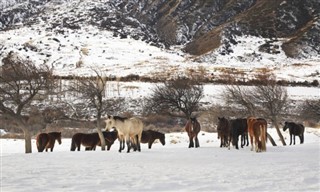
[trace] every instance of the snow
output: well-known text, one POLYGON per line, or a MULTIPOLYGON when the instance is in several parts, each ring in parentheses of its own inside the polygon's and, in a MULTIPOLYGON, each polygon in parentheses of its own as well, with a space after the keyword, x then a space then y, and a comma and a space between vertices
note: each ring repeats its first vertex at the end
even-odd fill
MULTIPOLYGON (((131 39, 130 37, 123 39, 119 37, 114 37, 112 32, 98 29, 97 27, 90 26, 84 26, 78 30, 73 30, 64 28, 62 33, 48 29, 44 30, 45 23, 38 25, 5 31, 0 31, 0 67, 2 58, 11 51, 19 53, 22 57, 31 59, 38 64, 46 64, 53 67, 53 71, 55 75, 64 76, 74 75, 79 76, 90 76, 95 74, 92 69, 98 69, 104 75, 108 77, 124 77, 132 74, 149 77, 157 77, 170 78, 178 76, 188 76, 192 75, 190 71, 202 71, 201 76, 211 77, 227 75, 222 72, 226 69, 231 69, 231 75, 238 75, 243 73, 246 75, 237 78, 254 78, 256 74, 261 74, 261 70, 265 69, 274 75, 279 80, 283 79, 293 81, 312 81, 318 78, 320 59, 318 55, 310 55, 310 58, 304 59, 295 59, 287 58, 283 51, 279 49, 279 54, 270 54, 259 51, 259 47, 270 40, 264 38, 247 36, 234 38, 240 43, 232 46, 233 53, 226 55, 219 54, 219 50, 211 52, 206 55, 197 57, 181 52, 182 46, 176 46, 169 49, 158 48, 140 40, 131 39)), ((281 39, 271 44, 279 47, 287 40, 281 39)))
MULTIPOLYGON (((268 130, 279 146, 273 147, 269 142, 266 154, 251 152, 249 146, 239 150, 220 148, 216 133, 201 132, 199 138, 201 147, 197 149, 187 149, 188 141, 186 132, 166 134, 166 146, 156 142, 149 151, 146 144, 142 144, 142 152, 118 153, 118 141, 113 145, 110 151, 92 151, 70 152, 70 139, 64 138, 61 145, 56 145, 53 153, 37 153, 35 140, 32 140, 33 154, 24 154, 24 140, 0 139, 1 145, 1 182, 0 191, 69 191, 232 191, 320 191, 320 129, 306 128, 305 143, 292 146, 282 146, 274 129, 268 130)), ((104 31, 92 26, 81 26, 80 30, 63 29, 63 34, 46 28, 47 23, 43 21, 38 24, 0 32, 0 67, 2 58, 12 50, 24 57, 32 59, 35 63, 53 66, 54 74, 64 76, 70 75, 89 76, 94 74, 92 68, 100 70, 105 76, 120 77, 135 74, 142 76, 157 76, 170 77, 189 74, 190 70, 204 69, 205 75, 219 76, 225 68, 235 69, 247 73, 248 78, 258 73, 260 69, 267 68, 279 79, 298 81, 312 81, 320 77, 319 73, 320 55, 312 55, 307 59, 291 59, 286 57, 282 50, 276 55, 259 52, 259 46, 270 40, 256 37, 236 37, 238 44, 232 46, 233 53, 224 56, 219 54, 219 50, 200 57, 191 56, 180 51, 182 47, 173 47, 169 50, 158 48, 140 40, 135 40, 130 38, 122 39, 113 36, 112 32, 104 31), (29 47, 34 47, 38 51, 33 51, 29 47)), ((107 83, 107 97, 143 98, 150 95, 150 91, 156 84, 139 82, 114 82, 107 83)), ((288 95, 292 100, 320 99, 320 87, 288 87, 288 95)), ((217 96, 223 89, 222 85, 204 84, 204 102, 221 102, 217 96)), ((65 8, 56 2, 56 7, 51 7, 52 13, 48 11, 48 18, 55 19, 60 15, 67 14, 67 9, 73 8, 72 2, 65 8)), ((286 38, 272 43, 280 47, 286 38)), ((284 135, 288 143, 289 137, 287 131, 284 135)), ((7 4, 16 2, 7 0, 7 4)))
MULTIPOLYGON (((216 133, 200 132, 199 137, 201 147, 196 149, 188 149, 187 133, 183 132, 166 134, 166 145, 162 146, 159 142, 152 145, 152 149, 147 149, 147 144, 142 144, 142 152, 120 153, 117 150, 119 146, 117 140, 110 151, 100 151, 100 147, 95 151, 70 152, 70 139, 63 139, 61 145, 56 144, 54 152, 40 153, 36 152, 35 140, 32 141, 33 154, 24 154, 24 140, 1 139, 1 191, 22 191, 26 192, 41 191, 163 191, 320 191, 320 185, 320 129, 306 128, 305 143, 288 146, 282 146, 273 127, 267 130, 273 137, 279 146, 274 147, 268 142, 266 153, 258 153, 251 151, 249 146, 239 150, 233 149, 220 148, 216 133)), ((284 135, 288 144, 289 140, 287 131, 284 135)))

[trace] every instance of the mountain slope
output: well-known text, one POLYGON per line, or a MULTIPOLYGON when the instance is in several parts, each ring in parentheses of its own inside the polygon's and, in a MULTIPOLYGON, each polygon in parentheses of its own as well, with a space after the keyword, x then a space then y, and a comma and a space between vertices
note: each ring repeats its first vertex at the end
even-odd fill
MULTIPOLYGON (((268 68, 276 73, 283 72, 283 66, 287 70, 297 69, 289 73, 295 79, 313 79, 319 77, 319 71, 315 68, 320 61, 319 34, 320 25, 319 16, 320 5, 318 0, 311 0, 307 1, 297 0, 286 1, 280 0, 192 0, 188 1, 176 0, 96 0, 34 0, 28 1, 12 0, 0 1, 0 57, 13 50, 24 56, 29 57, 40 63, 46 63, 64 70, 64 74, 69 74, 68 69, 73 70, 72 74, 80 73, 93 66, 99 67, 109 65, 105 70, 109 71, 119 67, 127 69, 127 73, 115 72, 111 75, 118 75, 139 74, 143 75, 171 72, 171 76, 188 73, 195 68, 204 68, 207 75, 219 76, 216 72, 221 66, 233 68, 245 68, 239 71, 246 71, 252 68, 268 68), (117 52, 128 53, 127 61, 123 62, 123 57, 113 52, 110 43, 117 44, 117 52), (134 66, 138 65, 149 69, 143 73, 128 69, 130 64, 134 66), (303 64, 303 68, 292 67, 294 64, 303 64), (135 47, 129 46, 126 44, 135 44, 135 47), (89 50, 84 54, 85 49, 89 50)), ((288 78, 283 73, 281 78, 288 78)))

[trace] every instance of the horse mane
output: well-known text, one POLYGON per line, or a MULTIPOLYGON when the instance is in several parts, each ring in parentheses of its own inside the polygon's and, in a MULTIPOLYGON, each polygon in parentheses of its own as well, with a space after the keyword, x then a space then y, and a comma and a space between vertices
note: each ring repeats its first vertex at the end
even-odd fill
POLYGON ((114 120, 118 121, 116 120, 118 120, 123 122, 128 119, 127 117, 113 116, 114 120))
POLYGON ((49 132, 48 134, 50 135, 57 136, 61 136, 61 132, 49 132))
POLYGON ((163 137, 165 136, 165 134, 157 131, 151 130, 146 130, 146 132, 149 132, 156 135, 163 137))

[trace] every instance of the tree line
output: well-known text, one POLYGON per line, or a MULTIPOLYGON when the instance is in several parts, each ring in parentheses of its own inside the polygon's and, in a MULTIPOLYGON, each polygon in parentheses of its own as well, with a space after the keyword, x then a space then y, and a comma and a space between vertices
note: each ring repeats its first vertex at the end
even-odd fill
MULTIPOLYGON (((59 95, 61 90, 56 87, 58 87, 56 77, 53 76, 52 69, 45 64, 37 66, 29 60, 22 59, 12 51, 2 61, 3 64, 0 69, 0 116, 3 122, 12 123, 23 131, 25 140, 25 153, 32 153, 31 140, 33 130, 38 130, 45 129, 46 125, 62 119, 74 119, 80 121, 94 117, 96 125, 96 129, 102 142, 102 150, 105 150, 105 141, 101 130, 103 127, 101 123, 104 115, 118 113, 123 105, 124 100, 120 98, 108 98, 105 94, 108 80, 99 70, 93 69, 96 78, 86 78, 80 77, 70 80, 65 90, 70 97, 74 98, 71 103, 67 101, 52 99, 51 95, 59 95)), ((223 108, 219 108, 221 115, 229 115, 230 117, 249 116, 259 116, 270 120, 273 125, 277 130, 283 145, 286 145, 279 129, 281 120, 288 115, 288 110, 290 106, 290 101, 285 87, 279 85, 272 79, 265 79, 261 84, 249 87, 240 86, 235 84, 226 86, 220 95, 225 103, 223 108)), ((196 79, 180 77, 176 79, 157 84, 153 89, 150 96, 144 99, 142 115, 146 117, 153 114, 158 114, 170 117, 176 117, 188 119, 193 116, 199 116, 210 109, 206 109, 202 107, 201 102, 204 96, 203 84, 196 79)), ((312 118, 319 119, 320 113, 320 99, 305 101, 301 107, 302 113, 307 118, 312 118)))

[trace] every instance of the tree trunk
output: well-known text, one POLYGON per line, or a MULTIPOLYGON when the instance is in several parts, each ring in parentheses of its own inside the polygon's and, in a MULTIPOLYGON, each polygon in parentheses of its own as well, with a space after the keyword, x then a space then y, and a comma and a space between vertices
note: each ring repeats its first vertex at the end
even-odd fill
POLYGON ((269 133, 267 133, 267 137, 273 146, 277 146, 275 142, 269 133))
POLYGON ((286 146, 286 143, 282 134, 280 131, 280 128, 279 128, 277 120, 274 118, 272 119, 272 123, 275 127, 277 131, 277 133, 279 137, 281 142, 282 142, 283 146, 286 146))
POLYGON ((101 145, 101 150, 104 151, 105 151, 105 148, 106 144, 104 136, 101 130, 100 119, 102 118, 98 117, 97 120, 97 131, 100 139, 101 145))
POLYGON ((25 141, 25 153, 32 153, 32 148, 31 135, 30 131, 26 128, 23 128, 25 141))

